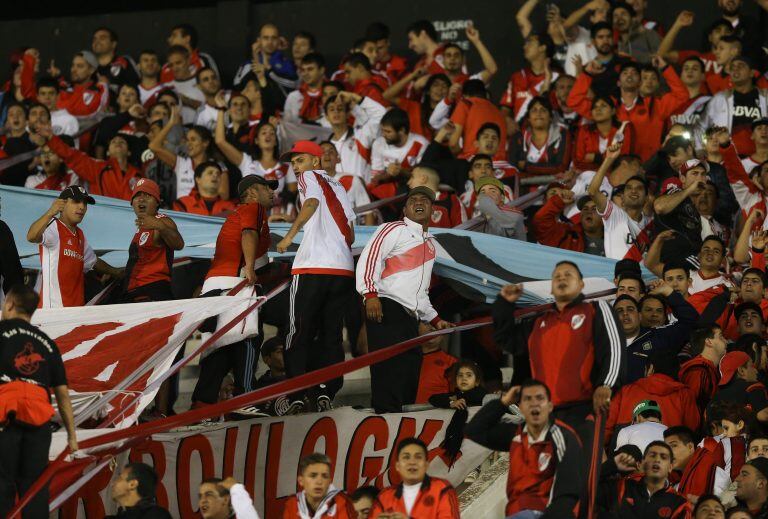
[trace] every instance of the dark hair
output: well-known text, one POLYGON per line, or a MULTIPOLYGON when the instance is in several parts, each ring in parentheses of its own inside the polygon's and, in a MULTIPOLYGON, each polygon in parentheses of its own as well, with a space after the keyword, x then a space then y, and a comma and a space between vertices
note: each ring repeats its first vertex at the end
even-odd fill
POLYGON ((673 379, 677 378, 680 367, 680 363, 678 357, 674 352, 667 350, 656 350, 651 352, 647 360, 646 366, 653 366, 655 374, 663 374, 673 379))
POLYGON ((406 34, 412 32, 417 36, 422 32, 425 32, 428 37, 436 43, 439 39, 438 34, 434 26, 430 21, 422 19, 417 21, 413 22, 407 27, 406 34))
POLYGON ((37 80, 36 89, 39 91, 40 88, 45 87, 54 88, 58 93, 60 90, 60 86, 57 80, 50 76, 44 76, 37 80))
POLYGON ((710 501, 716 501, 722 508, 725 513, 725 508, 722 502, 719 497, 713 494, 706 494, 699 497, 693 510, 693 516, 695 517, 698 510, 702 507, 705 502, 710 501))
POLYGON ((645 293, 647 289, 642 277, 633 272, 626 272, 619 275, 618 279, 617 284, 625 280, 629 279, 634 280, 639 282, 640 286, 642 292, 645 293))
POLYGON ((12 300, 17 309, 18 312, 31 317, 36 310, 39 302, 39 296, 33 289, 21 283, 19 283, 12 286, 6 295, 6 298, 12 300))
POLYGON ((202 481, 200 485, 207 484, 211 484, 215 485, 217 491, 220 497, 228 496, 230 494, 228 489, 222 485, 223 479, 214 477, 210 477, 212 478, 207 478, 202 481))
POLYGON ((522 397, 523 390, 527 388, 534 387, 543 387, 547 396, 547 400, 551 400, 551 392, 548 386, 544 382, 537 379, 530 378, 523 381, 520 387, 520 394, 522 397))
POLYGON ((421 107, 420 114, 421 121, 424 128, 429 128, 429 119, 433 111, 429 94, 429 92, 433 84, 438 81, 443 81, 449 89, 451 85, 451 81, 446 74, 442 73, 431 74, 424 87, 420 103, 421 107))
POLYGON ((189 37, 190 45, 191 49, 196 49, 198 44, 198 34, 196 29, 192 25, 187 23, 183 23, 175 26, 171 30, 171 32, 177 30, 181 31, 183 37, 189 37))
POLYGON ((648 444, 645 449, 643 453, 643 457, 647 456, 648 453, 652 447, 661 447, 667 450, 670 454, 670 458, 674 459, 674 454, 671 448, 668 444, 663 441, 659 440, 655 440, 648 444))
POLYGON ((399 442, 397 446, 396 453, 396 458, 399 458, 400 453, 407 447, 411 445, 415 445, 421 447, 427 455, 428 451, 426 444, 420 439, 413 437, 409 437, 411 438, 406 438, 399 442))
POLYGON ((196 83, 200 84, 200 77, 204 72, 209 71, 213 72, 214 74, 217 78, 218 80, 218 75, 214 69, 210 67, 206 66, 204 66, 199 69, 195 75, 196 83))
POLYGON ((768 436, 761 434, 751 436, 747 444, 747 450, 749 450, 749 446, 751 445, 753 441, 758 440, 763 440, 768 441, 768 436))
MULTIPOLYGON (((251 148, 251 154, 256 160, 260 160, 263 154, 263 150, 256 144, 259 134, 262 128, 269 126, 276 130, 276 129, 269 120, 263 119, 251 130, 253 133, 253 140, 251 148)), ((279 140, 275 139, 275 147, 273 151, 274 157, 279 157, 280 153, 279 140)))
POLYGON ((592 100, 592 108, 599 101, 603 101, 612 108, 616 111, 616 103, 615 99, 611 96, 607 94, 596 94, 592 100))
POLYGON ((323 68, 327 65, 324 57, 322 54, 315 52, 310 52, 303 57, 301 61, 302 64, 314 64, 318 66, 318 68, 323 68))
POLYGON ((390 35, 390 31, 389 27, 385 24, 381 22, 374 22, 369 24, 366 30, 365 34, 367 38, 373 41, 377 41, 385 39, 389 39, 390 35))
POLYGON ((153 49, 143 49, 139 54, 139 58, 143 55, 151 55, 155 56, 159 58, 159 54, 153 49))
POLYGON ((661 80, 661 76, 658 69, 652 65, 648 64, 647 64, 640 66, 640 72, 650 72, 654 73, 659 81, 661 80))
POLYGON ((261 352, 261 357, 267 357, 276 351, 282 348, 285 344, 285 338, 278 336, 274 336, 262 343, 261 352))
POLYGON ((332 467, 332 463, 330 459, 327 455, 323 453, 319 453, 315 452, 304 457, 299 461, 298 468, 298 474, 302 475, 309 466, 315 464, 325 464, 330 468, 332 467))
POLYGON ((443 51, 444 51, 450 48, 453 48, 458 50, 462 56, 464 55, 464 51, 457 43, 453 42, 449 42, 443 46, 443 51))
POLYGON ((94 35, 98 32, 100 31, 104 31, 108 33, 111 41, 114 42, 118 42, 119 40, 117 33, 112 29, 108 27, 104 26, 100 26, 94 30, 92 34, 94 35))
POLYGON ((751 518, 751 511, 745 506, 739 505, 734 507, 727 510, 726 513, 726 519, 729 519, 733 517, 736 513, 741 512, 748 514, 751 518))
POLYGON ((556 50, 556 46, 553 41, 549 34, 545 33, 535 32, 536 31, 530 33, 526 39, 535 37, 539 45, 545 46, 545 53, 546 57, 551 58, 554 56, 556 50))
POLYGON ((490 155, 478 153, 473 156, 469 161, 470 168, 479 160, 487 160, 493 163, 493 159, 490 155))
POLYGON ((627 11, 633 18, 637 16, 635 9, 624 0, 616 0, 613 4, 611 11, 611 16, 616 9, 623 9, 627 11))
POLYGON ((188 131, 193 131, 197 133, 203 141, 209 141, 209 146, 206 150, 207 152, 210 151, 210 145, 213 141, 213 137, 209 129, 203 126, 199 125, 193 125, 188 131))
POLYGON ((563 260, 556 263, 555 268, 556 269, 562 265, 569 265, 573 267, 577 272, 579 277, 579 279, 583 279, 583 275, 578 265, 572 261, 568 260, 563 260))
POLYGON ((46 106, 41 103, 37 102, 32 102, 28 107, 28 113, 34 108, 42 108, 48 115, 50 121, 50 110, 46 106))
POLYGON ((218 162, 214 160, 206 160, 201 163, 194 168, 194 178, 199 178, 207 168, 211 167, 215 167, 221 172, 222 169, 218 162))
POLYGON ((755 267, 751 267, 744 270, 742 274, 742 283, 744 278, 748 274, 755 274, 760 278, 764 288, 768 285, 768 282, 766 274, 763 270, 755 267))
POLYGON ((701 354, 705 345, 705 340, 714 338, 717 330, 721 330, 720 324, 712 323, 704 323, 691 332, 690 341, 693 349, 692 352, 695 356, 701 354))
POLYGON ((137 462, 126 464, 124 470, 128 470, 130 475, 127 479, 129 480, 134 480, 138 481, 137 492, 142 498, 154 498, 158 479, 157 475, 153 468, 145 463, 137 462))
POLYGON ((640 307, 638 301, 637 301, 631 296, 627 294, 622 294, 615 299, 612 305, 615 308, 618 303, 625 301, 629 301, 635 306, 636 310, 638 310, 639 312, 640 307))
POLYGON ((532 108, 537 104, 545 108, 549 113, 551 117, 553 113, 553 108, 551 102, 548 97, 542 96, 534 96, 530 101, 525 115, 525 119, 527 119, 532 108))
POLYGON ((680 62, 680 66, 681 66, 688 62, 693 61, 699 64, 702 72, 705 72, 706 66, 703 61, 698 56, 694 55, 690 55, 685 59, 680 62))
POLYGON ((736 45, 739 49, 740 52, 743 47, 743 43, 741 39, 737 36, 734 34, 730 34, 732 35, 726 35, 722 37, 721 37, 720 41, 736 45))
MULTIPOLYGON (((329 105, 336 102, 338 100, 338 96, 339 95, 335 94, 328 97, 323 105, 323 110, 326 114, 327 113, 329 105)), ((344 102, 345 108, 346 110, 346 105, 344 102)))
POLYGON ((591 27, 590 31, 590 35, 593 40, 599 31, 604 30, 609 30, 613 35, 613 28, 611 24, 605 21, 600 22, 596 23, 591 27))
POLYGON ((7 111, 11 109, 12 108, 17 107, 21 109, 26 117, 28 116, 28 108, 26 104, 22 104, 22 103, 15 100, 13 100, 8 104, 6 109, 7 111))
POLYGON ((469 79, 463 83, 462 88, 462 95, 465 97, 472 97, 487 98, 487 90, 485 85, 482 80, 478 79, 469 79))
MULTIPOLYGON (((661 303, 662 307, 666 309, 667 305, 665 299, 660 296, 653 294, 645 294, 640 300, 638 304, 640 311, 642 312, 643 305, 650 300, 655 300, 661 303)), ((666 312, 665 314, 665 322, 667 321, 666 312)))
POLYGON ((345 64, 353 67, 362 66, 366 71, 370 72, 372 69, 372 65, 369 59, 366 55, 361 52, 353 52, 347 56, 345 60, 345 64))
POLYGON ((727 420, 735 424, 736 424, 740 421, 744 421, 744 431, 748 431, 752 424, 754 416, 753 412, 746 408, 744 404, 729 401, 725 401, 721 411, 722 415, 720 420, 727 420))
POLYGON ((726 254, 728 249, 724 241, 719 236, 715 235, 709 235, 703 239, 702 242, 702 246, 705 242, 710 241, 714 241, 718 242, 721 246, 723 251, 723 254, 726 254))
POLYGON ((669 137, 669 139, 662 148, 662 152, 669 157, 677 152, 677 150, 681 148, 685 149, 689 147, 693 148, 692 142, 681 135, 669 137))
POLYGON ((397 132, 405 129, 406 133, 410 132, 410 125, 407 113, 402 109, 395 107, 386 112, 382 118, 379 126, 390 126, 397 132))
POLYGON ((685 271, 687 277, 690 277, 690 267, 688 263, 683 260, 678 261, 670 261, 665 264, 663 268, 662 277, 664 277, 668 271, 674 270, 681 269, 685 271))
POLYGON ((709 25, 701 34, 702 39, 701 42, 701 48, 703 52, 709 52, 711 49, 711 43, 709 40, 709 36, 719 27, 725 27, 731 33, 728 33, 733 35, 734 29, 731 23, 727 20, 723 18, 718 18, 709 25))
POLYGON ((489 129, 493 131, 497 134, 497 137, 501 138, 501 130, 499 126, 495 123, 491 122, 486 122, 480 127, 476 133, 476 138, 477 140, 484 131, 489 129))
POLYGON ((377 487, 373 486, 364 486, 357 489, 350 495, 351 501, 356 502, 367 497, 373 501, 376 499, 380 491, 377 487))
POLYGON ((678 437, 683 443, 688 444, 692 444, 696 445, 696 441, 697 439, 695 433, 689 428, 683 425, 679 425, 670 427, 663 431, 663 436, 665 440, 672 436, 678 437))
POLYGON ((341 82, 337 80, 329 80, 323 84, 322 89, 324 89, 327 87, 334 87, 340 92, 345 90, 345 85, 341 82))
POLYGON ((295 34, 293 39, 301 38, 309 41, 310 49, 314 49, 316 46, 316 36, 308 31, 302 30, 295 34))
MULTIPOLYGON (((478 364, 471 360, 465 359, 461 359, 450 367, 450 371, 449 375, 450 379, 455 380, 455 377, 458 375, 459 369, 464 368, 470 369, 473 373, 479 385, 483 385, 484 381, 482 369, 480 368, 478 364)), ((422 167, 426 167, 432 169, 430 166, 419 166, 422 167)))
MULTIPOLYGON (((158 100, 162 97, 167 95, 174 99, 176 104, 180 103, 179 102, 179 97, 177 93, 173 90, 169 88, 166 88, 159 91, 157 95, 158 100)), ((171 107, 165 103, 159 102, 156 104, 166 104, 170 112, 171 107)))
POLYGON ((189 58, 190 54, 189 50, 187 48, 180 45, 173 45, 168 48, 166 55, 166 59, 175 54, 182 54, 185 58, 189 58))

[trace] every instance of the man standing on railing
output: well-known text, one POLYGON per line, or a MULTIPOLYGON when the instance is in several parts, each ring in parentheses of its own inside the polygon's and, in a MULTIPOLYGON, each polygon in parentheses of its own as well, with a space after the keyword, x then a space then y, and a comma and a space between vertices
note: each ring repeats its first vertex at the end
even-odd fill
POLYGON ((507 285, 503 287, 493 307, 496 342, 513 355, 515 368, 513 382, 527 378, 528 374, 547 385, 551 389, 555 416, 573 428, 581 438, 584 451, 582 473, 588 473, 588 487, 583 490, 594 499, 602 453, 604 421, 610 406, 611 395, 617 389, 625 374, 625 338, 617 316, 605 301, 585 302, 582 292, 584 285, 582 273, 576 264, 569 261, 560 261, 552 273, 552 292, 554 304, 534 321, 530 328, 516 321, 514 314, 516 304, 523 292, 522 285, 507 285))
MULTIPOLYGON (((356 278, 358 292, 364 297, 369 351, 374 351, 418 336, 418 321, 429 321, 436 329, 450 328, 452 324, 441 319, 429 300, 428 291, 436 250, 428 231, 435 193, 424 185, 410 189, 406 202, 405 219, 380 225, 362 252, 357 265, 356 278)), ((414 402, 417 393, 421 360, 421 350, 413 348, 406 352, 371 366, 372 407, 379 413, 402 411, 402 406, 414 402)))

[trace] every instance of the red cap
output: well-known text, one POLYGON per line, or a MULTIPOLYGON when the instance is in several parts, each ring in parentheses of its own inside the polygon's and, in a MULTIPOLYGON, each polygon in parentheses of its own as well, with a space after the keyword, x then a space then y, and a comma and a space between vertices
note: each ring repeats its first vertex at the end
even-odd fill
POLYGON ((280 160, 284 162, 290 161, 293 155, 306 153, 315 156, 319 158, 322 157, 323 152, 321 147, 317 144, 311 141, 305 140, 296 141, 291 149, 280 156, 280 160))
POLYGON ((719 369, 721 376, 719 383, 720 387, 729 383, 732 379, 738 368, 742 367, 750 358, 747 353, 740 351, 735 351, 733 352, 726 353, 720 362, 719 369))
POLYGON ((145 193, 155 198, 160 203, 160 189, 157 183, 150 179, 145 178, 141 178, 137 180, 137 181, 132 190, 131 200, 139 193, 145 193))
POLYGON ((703 161, 698 159, 691 159, 686 161, 681 165, 679 170, 682 175, 688 174, 687 172, 696 167, 701 167, 706 171, 704 172, 709 172, 709 165, 707 161, 703 161))

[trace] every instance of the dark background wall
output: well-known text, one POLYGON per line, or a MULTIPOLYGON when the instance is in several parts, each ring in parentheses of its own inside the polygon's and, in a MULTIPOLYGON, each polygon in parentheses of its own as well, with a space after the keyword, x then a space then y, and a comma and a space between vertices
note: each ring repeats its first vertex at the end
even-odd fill
MULTIPOLYGON (((367 24, 376 19, 387 23, 392 31, 392 46, 397 53, 408 54, 405 29, 411 21, 425 17, 435 22, 445 40, 465 40, 463 28, 469 20, 473 21, 499 64, 500 70, 491 86, 495 93, 500 93, 510 72, 522 64, 521 38, 514 17, 524 0, 303 0, 269 2, 188 0, 165 2, 141 0, 129 4, 88 1, 47 4, 9 0, 14 6, 4 12, 0 21, 0 80, 7 81, 9 73, 6 58, 13 49, 22 46, 33 46, 40 49, 45 66, 52 57, 63 71, 68 70, 71 55, 78 50, 90 47, 91 34, 97 26, 106 25, 117 31, 120 37, 119 51, 137 57, 141 50, 148 47, 163 52, 168 31, 175 24, 185 22, 193 24, 200 32, 200 48, 216 57, 225 82, 230 82, 236 66, 250 55, 250 44, 260 25, 267 22, 275 22, 287 37, 300 30, 309 30, 317 36, 320 51, 324 53, 331 67, 335 67, 347 47, 363 33, 367 24)), ((696 12, 696 26, 681 33, 677 44, 682 48, 699 48, 701 44, 701 29, 715 19, 717 0, 649 0, 648 16, 670 26, 680 10, 688 9, 696 12)), ((586 0, 554 0, 566 15, 586 0)), ((754 16, 761 16, 754 2, 745 0, 744 12, 754 16)), ((477 55, 470 52, 470 70, 476 70, 480 64, 477 55)), ((545 4, 542 0, 533 19, 543 21, 545 4)))

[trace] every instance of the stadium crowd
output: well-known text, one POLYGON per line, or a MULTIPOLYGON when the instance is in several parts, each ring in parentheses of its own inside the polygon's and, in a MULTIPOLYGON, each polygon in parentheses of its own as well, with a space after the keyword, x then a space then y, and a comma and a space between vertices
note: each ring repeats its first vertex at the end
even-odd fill
MULTIPOLYGON (((449 355, 440 337, 371 367, 371 406, 377 413, 398 412, 414 402, 457 410, 443 446, 455 460, 463 437, 510 455, 506 515, 517 519, 583 517, 768 518, 768 278, 765 253, 768 242, 768 31, 743 13, 742 0, 702 0, 721 17, 705 28, 693 12, 682 11, 668 27, 646 16, 647 0, 592 0, 568 14, 547 3, 545 19, 536 19, 538 0, 524 0, 517 16, 526 65, 512 74, 498 99, 487 88, 499 67, 474 24, 465 29, 470 48, 440 40, 431 21, 414 21, 405 31, 416 61, 392 53, 389 27, 372 22, 338 64, 327 62, 312 32, 284 35, 274 23, 261 26, 249 59, 231 78, 223 76, 192 25, 173 26, 164 45, 134 57, 120 54, 118 34, 106 26, 94 30, 90 48, 74 54, 67 74, 30 46, 11 55, 12 76, 0 94, 0 184, 61 192, 23 237, 2 226, 3 323, 0 327, 0 397, 26 384, 55 391, 73 450, 77 448, 64 370, 55 344, 28 323, 36 308, 81 306, 110 282, 114 288, 104 302, 127 303, 175 299, 174 254, 185 246, 170 210, 224 218, 212 262, 186 280, 191 295, 212 296, 248 283, 263 293, 290 278, 290 288, 263 307, 262 321, 277 327, 276 337, 259 336, 220 348, 203 359, 191 406, 198 408, 218 403, 223 393, 240 394, 344 360, 343 329, 355 356, 453 325, 450 318, 492 314, 494 327, 462 333, 461 359, 449 355), (595 299, 577 261, 561 261, 552 272, 553 304, 530 318, 515 317, 522 285, 505 285, 493 306, 472 303, 432 276, 437 244, 429 228, 461 228, 615 260, 615 295, 595 299), (137 221, 125 269, 98 259, 79 225, 95 200, 91 194, 130 201, 137 221), (34 292, 26 287, 14 240, 39 244, 41 265, 34 292), (705 44, 701 49, 677 48, 675 40, 682 31, 699 31, 705 44), (36 353, 50 360, 50 372, 34 374, 18 358, 36 353), (357 225, 379 226, 361 252, 351 250, 357 225), (297 251, 292 264, 268 261, 267 251, 297 251), (513 366, 512 387, 502 388, 501 367, 513 366), (275 240, 269 225, 287 222, 287 233, 275 240), (477 53, 482 69, 468 70, 467 53, 477 53), (20 332, 35 335, 33 343, 17 340, 20 332), (255 376, 259 356, 269 371, 255 376)), ((447 481, 427 476, 427 447, 411 438, 397 446, 397 468, 404 482, 387 490, 331 487, 331 460, 317 453, 302 460, 297 478, 303 490, 287 503, 284 517, 458 517, 456 494, 447 481)), ((5 405, 0 440, 0 510, 4 514, 44 468, 50 441, 48 393, 24 396, 35 409, 25 417, 5 405), (25 449, 46 455, 18 458, 25 449)), ((331 410, 341 379, 233 413, 231 419, 331 410)), ((111 488, 124 517, 154 517, 153 476, 151 467, 131 463, 111 488)), ((252 517, 250 497, 234 480, 208 480, 199 488, 202 517, 252 517)), ((173 414, 177 383, 172 379, 162 387, 144 421, 173 414)), ((48 505, 41 491, 29 514, 48 505)), ((753 1, 768 13, 768 0, 753 1)))

